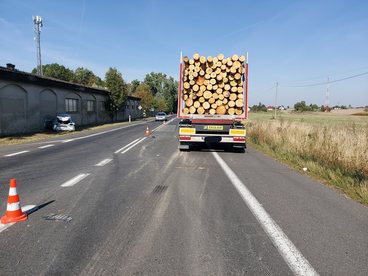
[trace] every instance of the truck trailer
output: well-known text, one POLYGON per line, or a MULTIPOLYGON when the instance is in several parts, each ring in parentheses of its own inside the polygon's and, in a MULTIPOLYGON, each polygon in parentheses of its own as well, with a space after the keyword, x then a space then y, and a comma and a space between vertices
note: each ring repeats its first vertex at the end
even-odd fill
POLYGON ((196 54, 191 58, 180 55, 180 72, 178 92, 178 111, 177 116, 180 120, 178 130, 179 150, 189 150, 196 146, 202 146, 206 145, 210 147, 221 144, 227 145, 235 150, 243 151, 246 147, 246 130, 243 123, 248 117, 248 54, 240 56, 236 55, 226 58, 221 54, 207 57, 196 54))

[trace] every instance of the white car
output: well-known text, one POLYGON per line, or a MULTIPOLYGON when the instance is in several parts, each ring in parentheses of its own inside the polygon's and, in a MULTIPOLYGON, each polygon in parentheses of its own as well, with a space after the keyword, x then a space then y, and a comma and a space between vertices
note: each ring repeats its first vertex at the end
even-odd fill
POLYGON ((167 121, 167 114, 164 112, 158 112, 155 117, 155 121, 167 121))
POLYGON ((58 114, 55 119, 53 125, 53 130, 58 132, 59 131, 75 131, 75 124, 72 120, 70 115, 68 114, 62 113, 64 114, 58 114))

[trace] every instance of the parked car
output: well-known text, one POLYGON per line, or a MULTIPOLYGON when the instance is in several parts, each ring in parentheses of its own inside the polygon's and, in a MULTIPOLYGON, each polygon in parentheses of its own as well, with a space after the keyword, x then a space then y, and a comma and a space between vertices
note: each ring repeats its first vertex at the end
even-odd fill
POLYGON ((155 117, 155 121, 167 121, 167 114, 164 112, 158 112, 155 117))
POLYGON ((59 131, 75 131, 75 124, 72 120, 71 116, 69 114, 63 113, 61 114, 57 114, 53 124, 53 130, 58 132, 59 131))

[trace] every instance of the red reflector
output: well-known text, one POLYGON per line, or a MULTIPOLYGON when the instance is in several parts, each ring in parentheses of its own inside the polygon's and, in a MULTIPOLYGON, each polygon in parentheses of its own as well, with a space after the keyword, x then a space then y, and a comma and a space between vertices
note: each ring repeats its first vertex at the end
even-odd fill
POLYGON ((245 141, 245 137, 233 137, 233 141, 240 141, 238 142, 242 141, 245 141))
POLYGON ((191 137, 189 136, 179 136, 179 139, 182 140, 191 140, 191 137))

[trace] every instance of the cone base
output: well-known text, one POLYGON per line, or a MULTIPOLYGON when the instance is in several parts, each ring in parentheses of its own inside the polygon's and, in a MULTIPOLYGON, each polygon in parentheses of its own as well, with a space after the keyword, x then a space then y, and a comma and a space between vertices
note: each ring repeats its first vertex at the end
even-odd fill
POLYGON ((22 221, 27 220, 27 216, 24 212, 23 214, 17 217, 12 218, 5 215, 6 216, 1 217, 1 222, 2 224, 6 224, 15 222, 19 222, 22 221))

